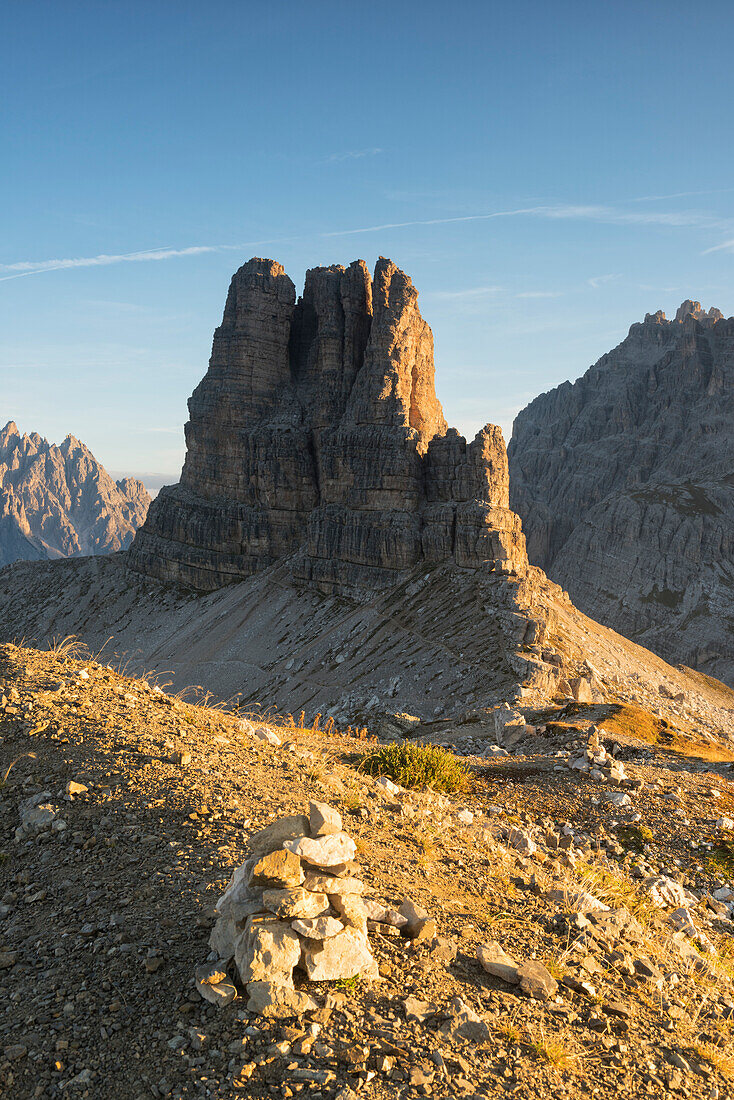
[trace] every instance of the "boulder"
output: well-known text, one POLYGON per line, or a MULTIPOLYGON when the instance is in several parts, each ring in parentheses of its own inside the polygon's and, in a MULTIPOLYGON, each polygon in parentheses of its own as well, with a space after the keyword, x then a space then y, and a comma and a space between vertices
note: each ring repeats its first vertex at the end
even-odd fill
POLYGON ((262 905, 280 918, 312 918, 321 916, 329 910, 329 898, 325 893, 313 892, 306 886, 287 889, 273 889, 264 891, 262 897, 262 905))
POLYGON ((322 892, 329 895, 363 894, 366 890, 365 884, 358 878, 351 876, 339 877, 310 869, 305 871, 304 888, 309 891, 322 892))
POLYGON ((342 819, 340 813, 326 803, 313 801, 309 805, 309 813, 310 835, 315 838, 324 835, 337 834, 342 832, 342 819))
POLYGON ((292 986, 292 972, 301 955, 301 941, 289 924, 271 917, 249 917, 236 945, 235 958, 240 977, 246 983, 257 981, 273 981, 284 986, 292 986))
POLYGON ((337 935, 321 941, 308 940, 304 943, 301 963, 309 978, 315 981, 326 981, 351 978, 357 976, 367 979, 377 979, 378 969, 370 950, 366 934, 353 928, 347 928, 337 935))
POLYGON ((544 965, 535 960, 526 960, 519 966, 517 971, 519 987, 528 997, 539 1000, 547 1000, 556 995, 558 988, 558 984, 544 965))
POLYGON ((197 990, 204 999, 220 1008, 226 1006, 236 998, 236 988, 227 975, 227 964, 224 959, 216 962, 205 964, 196 968, 195 975, 196 986, 197 990))
POLYGON ((305 837, 285 842, 285 850, 299 859, 309 864, 322 869, 337 868, 352 860, 356 851, 356 846, 353 840, 345 832, 339 832, 313 838, 305 837))
POLYGON ((282 848, 286 841, 309 835, 309 819, 304 815, 290 815, 279 820, 251 835, 249 839, 249 844, 253 852, 264 855, 282 848))
POLYGON ((291 924, 291 928, 302 936, 310 940, 325 940, 337 935, 344 929, 344 923, 331 916, 326 915, 307 919, 296 919, 291 924))
MULTIPOLYGON (((270 853, 258 860, 253 866, 250 881, 252 888, 287 887, 301 886, 305 877, 300 860, 291 847, 270 853)), ((302 842, 287 841, 286 845, 292 846, 302 842)))
POLYGON ((401 904, 398 912, 400 916, 404 918, 405 922, 404 924, 405 930, 409 936, 416 936, 423 925, 429 918, 428 912, 410 899, 406 898, 401 904))
POLYGON ((491 941, 486 944, 477 947, 477 957, 484 970, 488 973, 509 983, 515 985, 519 983, 518 965, 504 950, 498 942, 491 941))
POLYGON ((331 897, 331 902, 343 923, 347 926, 356 928, 362 931, 366 931, 367 923, 367 910, 364 902, 358 894, 338 894, 331 897))

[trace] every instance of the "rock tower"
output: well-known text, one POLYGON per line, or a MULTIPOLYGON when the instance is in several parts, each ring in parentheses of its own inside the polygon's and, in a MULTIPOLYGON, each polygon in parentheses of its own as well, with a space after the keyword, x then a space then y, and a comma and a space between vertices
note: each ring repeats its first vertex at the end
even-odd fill
POLYGON ((221 326, 215 331, 209 370, 189 400, 190 419, 186 427, 187 454, 180 484, 161 490, 128 555, 131 568, 162 580, 209 591, 251 575, 292 554, 292 574, 326 592, 355 596, 393 582, 397 574, 418 564, 453 560, 457 566, 514 572, 527 564, 520 522, 510 510, 507 457, 500 429, 488 424, 470 444, 447 424, 435 393, 432 331, 418 310, 418 294, 410 279, 388 259, 379 259, 372 279, 363 261, 308 270, 301 298, 280 263, 254 257, 236 272, 230 285, 221 326))

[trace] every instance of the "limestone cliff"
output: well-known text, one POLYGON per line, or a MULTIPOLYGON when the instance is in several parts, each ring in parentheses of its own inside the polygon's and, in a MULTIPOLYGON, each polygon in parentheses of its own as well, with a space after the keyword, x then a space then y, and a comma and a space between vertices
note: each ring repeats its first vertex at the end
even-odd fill
MULTIPOLYGON (((300 300, 280 265, 256 258, 235 273, 213 347, 209 371, 191 397, 186 460, 180 484, 161 492, 127 554, 53 562, 18 563, 0 571, 0 640, 22 635, 40 642, 73 633, 95 648, 105 642, 133 666, 174 671, 178 688, 197 683, 225 698, 236 696, 247 706, 332 715, 342 721, 376 721, 387 712, 472 724, 498 703, 546 706, 549 700, 641 699, 648 705, 702 712, 706 706, 685 678, 654 656, 584 617, 539 569, 529 565, 519 519, 510 509, 507 456, 499 429, 488 425, 469 443, 446 424, 434 390, 432 334, 419 312, 415 287, 392 262, 380 259, 372 280, 363 263, 310 270, 300 300)), ((721 706, 705 712, 709 728, 723 728, 721 706)))
POLYGON ((664 656, 734 683, 734 433, 734 318, 725 319, 718 309, 703 310, 698 302, 685 301, 671 322, 660 311, 631 326, 628 337, 573 384, 567 383, 539 397, 517 416, 510 445, 511 503, 523 520, 530 558, 565 588, 580 609, 664 656))
POLYGON ((510 512, 506 453, 499 429, 489 425, 470 444, 447 426, 434 389, 433 334, 417 308, 418 294, 410 279, 389 260, 379 259, 372 280, 363 261, 309 270, 301 298, 281 266, 271 260, 251 259, 232 278, 221 326, 215 332, 209 370, 189 401, 190 420, 186 427, 187 455, 180 484, 161 491, 133 545, 128 563, 139 572, 207 591, 258 572, 290 554, 294 577, 312 582, 324 592, 358 596, 392 582, 400 572, 419 564, 453 560, 457 565, 505 570, 525 569, 527 562, 519 520, 510 512))
POLYGON ((41 560, 83 554, 104 554, 127 548, 146 513, 151 498, 140 481, 130 478, 114 482, 86 447, 70 434, 60 446, 53 445, 36 433, 21 435, 12 421, 0 431, 0 566, 18 560, 41 560))

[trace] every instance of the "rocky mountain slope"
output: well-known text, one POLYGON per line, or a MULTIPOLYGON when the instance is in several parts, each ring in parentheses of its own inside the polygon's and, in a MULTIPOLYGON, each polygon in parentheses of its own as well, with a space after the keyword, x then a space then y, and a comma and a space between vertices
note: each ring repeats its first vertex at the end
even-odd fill
POLYGON ((573 384, 566 383, 534 400, 516 419, 509 448, 512 506, 522 518, 530 558, 568 591, 575 604, 585 612, 675 662, 683 662, 734 684, 734 436, 730 430, 734 409, 734 318, 725 319, 717 308, 705 312, 697 302, 686 301, 670 322, 661 311, 632 326, 626 339, 573 384))
POLYGON ((332 716, 341 723, 372 723, 408 713, 421 723, 413 732, 437 730, 451 740, 480 734, 497 704, 525 705, 574 698, 640 703, 670 723, 694 724, 700 735, 718 742, 734 742, 734 697, 723 685, 669 665, 655 655, 585 617, 538 569, 512 581, 476 570, 457 570, 450 562, 432 569, 416 568, 367 601, 326 595, 292 578, 290 557, 253 577, 209 594, 189 592, 141 578, 126 567, 124 555, 44 563, 18 563, 0 573, 0 638, 24 638, 41 646, 73 634, 132 668, 158 670, 176 692, 195 684, 223 699, 235 699, 249 712, 332 716))
POLYGON ((131 477, 114 482, 84 444, 69 435, 60 446, 51 444, 36 433, 21 435, 12 421, 0 431, 0 566, 19 560, 42 560, 79 555, 105 554, 127 548, 146 514, 151 499, 142 483, 131 477))
POLYGON ((0 650, 0 973, 0 1091, 19 1100, 42 1096, 219 1098, 311 1095, 327 1100, 524 1096, 629 1100, 642 1096, 726 1097, 734 1074, 732 976, 734 787, 729 763, 683 737, 674 751, 648 740, 652 717, 641 711, 631 736, 594 705, 524 712, 528 722, 546 729, 508 753, 463 757, 468 785, 443 795, 422 786, 417 772, 406 771, 402 786, 384 772, 369 776, 361 759, 382 747, 339 731, 248 722, 236 714, 197 707, 62 646, 49 654, 3 645, 0 650), (254 900, 243 890, 243 863, 274 848, 271 861, 329 893, 343 918, 362 922, 376 966, 334 983, 296 966, 294 991, 277 998, 270 982, 293 936, 282 909, 317 897, 275 878, 254 900), (359 864, 318 874, 285 849, 315 802, 354 838, 359 864), (239 973, 253 924, 238 918, 253 907, 276 905, 282 918, 253 917, 271 937, 271 952, 245 957, 260 972, 259 1004, 239 973), (219 935, 224 913, 240 929, 233 960, 219 935))
POLYGON ((431 338, 408 278, 384 260, 371 280, 362 264, 310 271, 300 302, 279 264, 255 259, 235 274, 207 376, 192 396, 182 483, 160 494, 128 552, 8 565, 0 571, 0 640, 36 639, 47 652, 0 644, 0 1046, 0 1091, 16 1097, 295 1097, 335 1100, 533 1095, 614 1099, 676 1093, 700 1100, 723 1096, 732 1077, 734 881, 734 691, 696 672, 681 670, 583 615, 527 556, 519 519, 509 508, 507 456, 498 430, 489 425, 470 443, 447 427, 433 389, 431 338), (227 705, 195 706, 183 690, 192 683, 208 701, 233 697, 227 705), (98 656, 66 637, 79 634, 98 656))
POLYGON ((435 395, 431 332, 418 311, 416 289, 389 260, 379 260, 373 281, 362 264, 310 270, 299 302, 290 279, 274 261, 253 259, 234 275, 207 375, 192 395, 182 482, 161 492, 127 553, 47 563, 18 563, 0 572, 0 639, 30 639, 40 644, 71 634, 108 653, 124 654, 133 667, 172 670, 175 690, 193 684, 256 709, 327 714, 344 723, 406 715, 450 729, 490 721, 495 705, 562 700, 640 700, 668 718, 701 721, 714 740, 732 736, 731 698, 585 618, 527 557, 519 519, 509 508, 507 456, 499 429, 489 425, 470 443, 447 426, 435 395))

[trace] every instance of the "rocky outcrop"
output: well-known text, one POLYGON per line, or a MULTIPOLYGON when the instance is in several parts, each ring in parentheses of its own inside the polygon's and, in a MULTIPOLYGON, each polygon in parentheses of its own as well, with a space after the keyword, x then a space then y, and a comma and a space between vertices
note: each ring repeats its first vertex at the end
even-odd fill
POLYGON ((509 508, 507 459, 499 429, 488 426, 470 443, 446 426, 434 392, 430 331, 418 313, 415 288, 388 260, 379 262, 373 283, 362 264, 310 271, 300 303, 281 267, 256 259, 236 273, 208 372, 192 396, 187 458, 181 484, 161 494, 128 554, 54 562, 18 563, 0 571, 0 640, 22 635, 39 643, 74 633, 96 650, 106 642, 133 667, 171 671, 179 689, 195 683, 252 711, 261 707, 373 726, 420 719, 446 740, 466 726, 474 730, 500 702, 509 719, 502 740, 530 734, 516 706, 546 706, 550 699, 591 703, 623 697, 686 720, 694 713, 714 731, 730 723, 729 698, 707 710, 694 679, 577 612, 561 589, 527 561, 519 520, 509 508))
POLYGON ((129 478, 114 482, 86 447, 70 435, 57 447, 35 433, 21 436, 16 425, 10 421, 0 432, 0 566, 19 560, 40 560, 83 554, 104 554, 128 548, 147 511, 150 497, 141 482, 129 478))
POLYGON ((189 401, 190 420, 186 427, 187 455, 180 484, 161 491, 132 547, 128 561, 137 572, 207 591, 261 571, 285 556, 293 556, 292 576, 312 583, 326 593, 357 596, 394 582, 399 573, 420 564, 453 560, 457 565, 510 571, 526 569, 527 562, 519 520, 509 509, 507 459, 500 430, 489 425, 469 445, 457 432, 448 430, 434 387, 433 338, 417 307, 418 294, 410 279, 389 260, 379 259, 372 280, 363 261, 308 271, 302 297, 296 301, 295 288, 281 266, 271 260, 251 259, 232 278, 222 323, 215 333, 209 370, 189 401))
POLYGON ((682 662, 734 684, 734 433, 734 318, 725 319, 718 309, 703 310, 698 302, 685 301, 671 322, 660 311, 631 326, 628 337, 573 384, 566 383, 536 399, 517 416, 510 445, 511 505, 522 517, 530 559, 562 585, 582 610, 673 661, 682 662))

